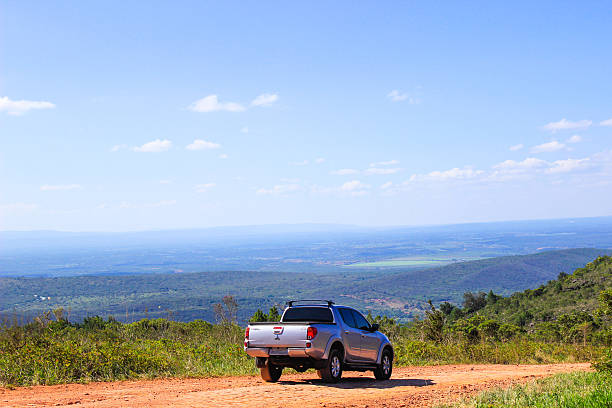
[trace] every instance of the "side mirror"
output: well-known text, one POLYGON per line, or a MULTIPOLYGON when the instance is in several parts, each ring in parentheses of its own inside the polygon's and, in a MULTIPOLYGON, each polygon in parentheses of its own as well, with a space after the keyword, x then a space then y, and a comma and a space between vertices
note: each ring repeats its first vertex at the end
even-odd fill
POLYGON ((375 332, 379 330, 379 324, 375 324, 377 323, 373 324, 372 323, 370 330, 371 332, 375 332))

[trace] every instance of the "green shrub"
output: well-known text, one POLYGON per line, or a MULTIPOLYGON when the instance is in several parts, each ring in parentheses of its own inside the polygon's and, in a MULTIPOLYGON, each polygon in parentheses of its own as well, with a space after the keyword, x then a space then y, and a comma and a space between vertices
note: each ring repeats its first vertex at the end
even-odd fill
MULTIPOLYGON (((257 372, 253 360, 243 352, 243 327, 229 323, 216 325, 200 320, 185 323, 162 319, 145 319, 129 324, 121 323, 113 319, 89 318, 79 324, 71 323, 64 319, 53 320, 49 313, 24 326, 0 327, 0 386, 50 384, 71 382, 108 381, 136 378, 175 377, 198 377, 253 374, 257 372)), ((472 341, 467 333, 474 330, 478 339, 479 331, 491 334, 497 325, 478 316, 462 319, 452 326, 445 325, 436 342, 422 340, 423 332, 419 324, 401 325, 390 317, 369 318, 378 324, 395 345, 395 364, 400 365, 454 364, 461 363, 491 363, 502 364, 600 361, 603 368, 608 360, 600 358, 606 349, 600 346, 541 342, 531 340, 516 327, 501 325, 496 330, 504 341, 472 341)))
POLYGON ((608 349, 606 353, 601 360, 596 363, 592 364, 597 371, 612 374, 612 349, 608 349))

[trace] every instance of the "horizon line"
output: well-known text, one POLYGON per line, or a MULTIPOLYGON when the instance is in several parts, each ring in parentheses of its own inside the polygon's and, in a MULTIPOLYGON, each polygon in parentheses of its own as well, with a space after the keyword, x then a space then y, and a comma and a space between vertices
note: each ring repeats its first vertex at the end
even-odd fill
POLYGON ((578 220, 583 220, 607 218, 612 218, 612 215, 601 215, 597 216, 538 218, 497 220, 491 221, 471 221, 450 223, 430 224, 402 224, 394 225, 390 224, 374 225, 369 225, 316 222, 288 223, 254 224, 225 225, 198 227, 147 229, 118 231, 120 230, 64 230, 56 229, 4 230, 0 229, 0 233, 47 233, 51 232, 81 234, 87 233, 100 234, 122 234, 152 232, 187 231, 194 231, 207 230, 269 227, 313 226, 344 227, 367 229, 390 229, 413 228, 431 228, 435 227, 488 224, 504 223, 523 222, 559 221, 578 220))

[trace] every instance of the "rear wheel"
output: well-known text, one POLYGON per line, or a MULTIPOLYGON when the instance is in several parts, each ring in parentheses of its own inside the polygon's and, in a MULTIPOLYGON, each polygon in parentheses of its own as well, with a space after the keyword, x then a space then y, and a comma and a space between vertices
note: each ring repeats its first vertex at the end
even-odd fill
POLYGON ((331 350, 324 369, 318 370, 318 373, 325 382, 331 383, 335 383, 339 381, 341 377, 342 373, 342 360, 341 351, 338 349, 331 350))
POLYGON ((281 376, 283 370, 283 366, 277 366, 269 363, 264 367, 260 368, 260 371, 262 379, 267 382, 274 382, 278 381, 281 376))
POLYGON ((374 371, 374 375, 377 380, 387 380, 391 377, 392 371, 392 367, 393 359, 391 351, 386 349, 382 352, 381 362, 374 371))

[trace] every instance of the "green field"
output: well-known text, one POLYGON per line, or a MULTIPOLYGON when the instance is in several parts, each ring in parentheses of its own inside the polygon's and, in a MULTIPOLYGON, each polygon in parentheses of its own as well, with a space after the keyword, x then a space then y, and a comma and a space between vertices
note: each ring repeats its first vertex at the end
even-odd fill
POLYGON ((343 267, 352 268, 384 268, 407 267, 423 267, 440 266, 458 262, 463 262, 482 259, 486 257, 474 256, 464 256, 460 257, 454 256, 441 256, 431 257, 415 256, 413 257, 408 257, 394 258, 386 260, 367 262, 361 262, 345 265, 343 267))
POLYGON ((435 266, 450 263, 449 261, 435 260, 389 260, 385 261, 369 262, 350 264, 345 266, 351 268, 360 268, 383 267, 406 267, 435 266))

